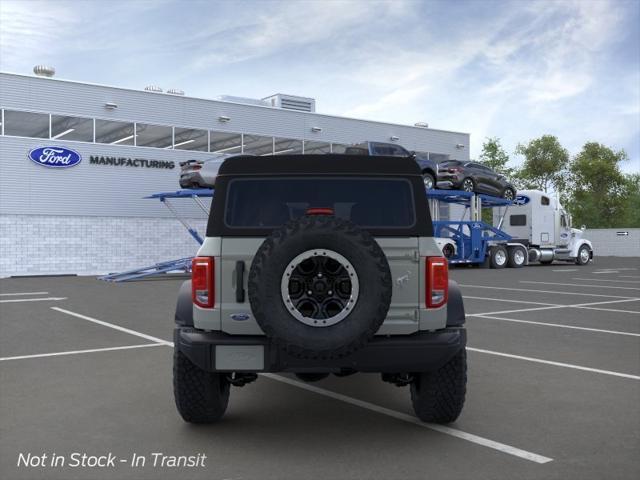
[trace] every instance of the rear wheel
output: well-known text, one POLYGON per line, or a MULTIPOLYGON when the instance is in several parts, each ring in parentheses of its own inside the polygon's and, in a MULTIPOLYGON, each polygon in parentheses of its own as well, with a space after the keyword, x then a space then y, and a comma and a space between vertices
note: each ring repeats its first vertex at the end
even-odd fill
POLYGON ((505 247, 501 245, 498 245, 491 248, 490 259, 490 267, 496 269, 504 268, 508 262, 508 255, 507 251, 505 247))
POLYGON ((205 371, 194 364, 179 350, 175 348, 174 352, 173 381, 175 402, 179 413, 186 422, 202 424, 212 423, 220 419, 224 414, 228 404, 230 385, 225 374, 205 371))
POLYGON ((508 187, 503 191, 502 197, 507 200, 514 200, 515 196, 515 192, 512 188, 508 187))
POLYGON ((475 182, 470 178, 466 178, 462 181, 461 186, 462 191, 471 192, 475 191, 475 182))
POLYGON ((519 268, 525 265, 527 255, 525 250, 521 247, 510 247, 508 250, 508 266, 512 268, 519 268))
POLYGON ((426 190, 430 190, 435 188, 435 181, 434 177, 431 173, 425 172, 423 174, 423 179, 424 185, 426 190))
POLYGON ((433 372, 414 373, 414 380, 411 384, 411 399, 416 416, 424 422, 443 423, 449 423, 455 421, 461 413, 465 399, 467 374, 466 351, 463 347, 455 356, 439 369, 433 372))

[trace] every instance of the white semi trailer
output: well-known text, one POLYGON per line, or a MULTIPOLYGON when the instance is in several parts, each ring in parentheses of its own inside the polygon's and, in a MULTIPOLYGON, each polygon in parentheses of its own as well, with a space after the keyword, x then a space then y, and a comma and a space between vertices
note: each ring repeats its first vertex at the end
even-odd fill
POLYGON ((549 264, 555 260, 573 262, 579 265, 585 265, 593 259, 593 248, 591 242, 583 237, 585 230, 585 225, 578 229, 572 227, 572 219, 562 206, 557 199, 541 191, 533 190, 519 191, 512 206, 493 208, 493 225, 511 236, 510 245, 521 244, 528 250, 528 263, 538 262, 542 264, 549 264))

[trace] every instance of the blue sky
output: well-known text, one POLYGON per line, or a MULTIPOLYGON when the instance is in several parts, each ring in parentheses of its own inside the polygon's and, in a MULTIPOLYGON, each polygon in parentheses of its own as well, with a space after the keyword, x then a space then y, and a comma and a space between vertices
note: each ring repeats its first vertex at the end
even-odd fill
POLYGON ((625 171, 640 171, 640 0, 523 1, 339 1, 150 1, 0 1, 0 70, 28 74, 35 64, 54 64, 59 78, 136 88, 152 84, 183 89, 188 95, 210 98, 223 94, 260 98, 279 92, 315 97, 318 112, 406 124, 425 121, 432 127, 472 133, 471 156, 478 156, 484 137, 499 136, 516 164, 522 160, 512 155, 516 144, 549 132, 575 155, 586 141, 597 141, 628 152, 630 159, 624 166, 625 171))

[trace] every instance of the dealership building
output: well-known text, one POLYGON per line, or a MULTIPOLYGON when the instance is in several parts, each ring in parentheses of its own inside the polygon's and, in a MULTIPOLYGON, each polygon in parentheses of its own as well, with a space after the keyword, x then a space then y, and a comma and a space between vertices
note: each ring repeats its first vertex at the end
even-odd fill
MULTIPOLYGON (((135 90, 56 79, 50 69, 36 67, 36 76, 0 73, 1 134, 0 139, 0 276, 63 274, 98 274, 125 270, 194 254, 198 246, 184 228, 159 201, 143 198, 155 193, 179 190, 179 163, 191 159, 207 159, 220 153, 261 155, 267 163, 271 155, 301 153, 308 154, 341 153, 347 145, 367 140, 395 143, 408 149, 427 153, 435 160, 469 158, 469 134, 434 129, 422 124, 410 126, 346 118, 315 113, 315 99, 281 94, 258 100, 233 97, 207 99, 190 97, 179 90, 163 90, 157 87, 135 90)), ((196 228, 203 229, 205 222, 203 212, 189 199, 174 201, 177 210, 196 228)))

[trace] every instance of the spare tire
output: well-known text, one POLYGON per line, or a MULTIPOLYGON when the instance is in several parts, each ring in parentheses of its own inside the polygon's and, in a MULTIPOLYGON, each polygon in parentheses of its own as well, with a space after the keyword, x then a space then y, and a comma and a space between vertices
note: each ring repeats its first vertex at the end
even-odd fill
POLYGON ((392 284, 389 266, 383 251, 371 235, 351 222, 328 215, 308 215, 290 222, 273 232, 260 246, 253 260, 249 274, 248 293, 252 310, 257 322, 268 337, 278 346, 296 357, 329 359, 346 356, 360 348, 371 339, 385 319, 391 302, 392 284))

